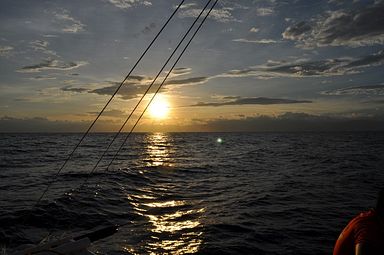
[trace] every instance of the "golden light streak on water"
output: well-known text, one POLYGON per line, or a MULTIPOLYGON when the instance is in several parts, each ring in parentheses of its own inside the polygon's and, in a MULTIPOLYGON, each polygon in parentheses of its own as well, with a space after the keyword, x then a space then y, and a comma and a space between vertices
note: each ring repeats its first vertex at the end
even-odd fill
MULTIPOLYGON (((189 254, 198 252, 203 241, 201 227, 202 224, 200 219, 205 210, 204 208, 195 208, 194 202, 190 200, 174 199, 162 200, 170 194, 172 194, 172 183, 163 183, 140 190, 143 194, 126 195, 137 214, 146 218, 149 230, 152 234, 145 242, 145 249, 146 253, 155 255, 160 254, 189 254)), ((172 166, 169 162, 169 155, 172 146, 169 138, 166 134, 156 133, 147 137, 149 145, 147 146, 146 157, 147 166, 166 167, 172 166)), ((131 248, 127 247, 122 249, 133 254, 137 254, 131 248)), ((160 167, 155 171, 161 171, 160 167)))
POLYGON ((170 139, 168 135, 164 133, 154 133, 147 137, 147 142, 149 143, 146 149, 147 149, 147 157, 143 160, 145 161, 147 166, 172 166, 172 163, 170 161, 170 154, 172 150, 171 144, 170 143, 170 139))

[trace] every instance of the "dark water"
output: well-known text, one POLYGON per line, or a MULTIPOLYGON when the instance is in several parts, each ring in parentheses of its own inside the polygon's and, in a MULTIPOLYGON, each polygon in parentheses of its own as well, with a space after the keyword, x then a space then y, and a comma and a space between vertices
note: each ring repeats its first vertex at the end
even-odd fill
POLYGON ((109 171, 105 169, 106 159, 90 178, 85 187, 79 188, 112 136, 108 134, 94 134, 87 140, 60 175, 43 200, 36 208, 32 206, 80 137, 76 134, 1 134, 0 189, 0 234, 1 244, 13 247, 26 242, 37 242, 49 234, 58 237, 64 233, 79 232, 113 224, 129 223, 113 236, 95 243, 92 249, 102 254, 181 254, 185 253, 220 254, 330 254, 339 232, 350 219, 361 211, 374 206, 377 190, 384 185, 384 133, 256 133, 252 134, 234 133, 211 133, 135 134, 109 171), (220 136, 222 143, 216 141, 220 136))

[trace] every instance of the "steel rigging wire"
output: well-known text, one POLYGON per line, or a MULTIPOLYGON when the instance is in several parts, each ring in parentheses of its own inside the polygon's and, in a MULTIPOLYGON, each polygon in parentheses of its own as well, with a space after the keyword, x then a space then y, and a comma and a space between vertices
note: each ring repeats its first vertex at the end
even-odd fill
MULTIPOLYGON (((180 40, 176 47, 160 69, 156 76, 148 87, 145 92, 135 106, 118 131, 108 145, 92 169, 87 176, 85 180, 80 187, 82 187, 89 179, 92 174, 97 168, 101 161, 124 128, 127 123, 131 118, 133 114, 137 109, 140 104, 145 97, 153 86, 163 71, 170 61, 182 44, 204 12, 212 1, 213 0, 208 0, 206 4, 189 28, 180 40)), ((195 33, 191 38, 181 54, 178 59, 180 59, 182 54, 183 54, 195 35, 202 25, 201 23, 200 25, 195 33)), ((176 64, 174 64, 172 68, 168 73, 165 79, 161 85, 165 82, 171 72, 173 68, 176 64)), ((211 8, 207 14, 209 14, 212 10, 215 4, 211 8)), ((111 162, 108 165, 107 170, 110 168, 111 162)), ((121 150, 122 146, 120 146, 117 153, 121 150)), ((122 144, 123 146, 127 139, 126 138, 122 144)), ((113 156, 112 162, 116 157, 116 155, 113 156)), ((202 22, 206 20, 207 15, 206 16, 202 22)), ((147 106, 144 111, 149 107, 147 106)), ((130 133, 134 130, 132 129, 130 133)), ((138 124, 136 123, 135 127, 138 124)))
MULTIPOLYGON (((72 157, 74 153, 79 147, 94 125, 103 113, 112 100, 118 92, 125 82, 128 79, 139 63, 149 50, 160 35, 171 20, 186 0, 182 0, 175 10, 173 12, 153 39, 137 60, 134 65, 122 81, 104 106, 95 119, 88 128, 79 141, 58 170, 52 179, 48 183, 45 189, 34 205, 32 206, 31 211, 39 204, 51 186, 56 180, 61 171, 63 170, 69 161, 72 157)), ((31 215, 29 214, 24 221, 25 222, 28 218, 31 215)))
MULTIPOLYGON (((179 61, 194 38, 204 23, 211 12, 215 6, 217 4, 218 0, 216 0, 207 13, 202 21, 197 28, 194 33, 185 46, 182 51, 165 77, 162 82, 159 86, 151 99, 143 111, 130 131, 125 138, 123 142, 108 165, 107 170, 111 165, 113 161, 114 161, 129 137, 130 136, 140 120, 141 119, 151 103, 162 87, 172 71, 179 61)), ((211 0, 208 1, 211 2, 211 0)))
MULTIPOLYGON (((69 155, 62 166, 58 171, 54 177, 32 208, 32 209, 36 207, 40 202, 49 189, 52 184, 70 159, 76 150, 90 131, 96 122, 122 86, 129 77, 138 64, 155 41, 178 10, 185 0, 183 0, 178 6, 158 33, 140 57, 128 74, 120 84, 116 90, 88 129, 84 134, 78 143, 69 155)), ((108 165, 107 169, 108 169, 119 153, 136 126, 141 119, 151 103, 162 87, 169 76, 173 70, 202 26, 215 6, 219 0, 216 0, 207 13, 185 46, 161 83, 141 114, 121 145, 108 165)), ((153 85, 168 63, 180 46, 194 26, 198 20, 209 4, 213 0, 209 0, 206 5, 177 46, 160 71, 136 106, 122 126, 119 131, 115 137, 120 133, 140 103, 153 85)), ((98 164, 101 161, 99 160, 97 164, 89 175, 96 169, 98 164)), ((108 150, 110 146, 110 144, 107 149, 103 154, 102 158, 108 150)), ((122 227, 130 222, 122 225, 122 227)))
MULTIPOLYGON (((216 0, 205 15, 203 19, 198 26, 184 47, 160 84, 152 97, 127 135, 112 159, 108 164, 107 169, 108 169, 119 153, 128 139, 153 100, 160 90, 169 76, 172 72, 174 68, 177 64, 202 26, 205 22, 211 12, 214 8, 218 1, 216 0)), ((201 11, 198 16, 189 28, 180 41, 177 46, 172 53, 160 70, 155 78, 147 89, 147 90, 130 114, 120 129, 119 133, 122 131, 127 122, 131 117, 133 113, 137 108, 140 103, 163 71, 166 66, 176 52, 194 27, 201 16, 205 11, 212 0, 208 0, 207 3, 201 11)), ((112 140, 107 148, 99 159, 97 163, 80 186, 80 189, 85 185, 91 175, 96 169, 102 158, 106 153, 115 140, 112 140)), ((131 223, 131 221, 118 225, 115 225, 107 228, 116 228, 120 228, 131 223)), ((76 221, 73 221, 69 228, 70 229, 76 221)), ((114 138, 116 140, 118 133, 114 138)))

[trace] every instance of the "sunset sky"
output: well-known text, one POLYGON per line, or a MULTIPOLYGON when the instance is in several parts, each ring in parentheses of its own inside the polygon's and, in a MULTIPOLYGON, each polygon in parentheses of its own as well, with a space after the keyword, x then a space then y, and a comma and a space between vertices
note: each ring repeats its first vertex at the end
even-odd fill
MULTIPOLYGON (((259 131, 330 130, 384 130, 384 1, 344 1, 340 0, 314 1, 305 0, 299 1, 238 1, 220 0, 161 91, 160 99, 167 104, 167 109, 161 116, 148 112, 140 123, 138 131, 259 131)), ((1 0, 0 7, 0 132, 23 131, 80 132, 85 130, 173 11, 180 1, 166 0, 101 0, 59 1, 1 0)), ((206 2, 186 0, 172 21, 110 105, 96 127, 95 131, 114 131, 118 129, 178 42, 206 2)))

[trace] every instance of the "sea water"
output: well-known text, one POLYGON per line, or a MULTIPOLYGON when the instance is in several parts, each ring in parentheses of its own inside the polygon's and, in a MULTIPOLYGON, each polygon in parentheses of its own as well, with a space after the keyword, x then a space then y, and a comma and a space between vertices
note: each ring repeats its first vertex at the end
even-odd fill
POLYGON ((360 212, 374 206, 378 189, 384 187, 384 133, 376 132, 358 133, 138 133, 132 134, 112 165, 107 169, 109 163, 126 134, 119 136, 97 168, 95 164, 112 139, 114 134, 92 134, 87 137, 63 170, 57 175, 59 169, 80 138, 82 134, 0 134, 0 240, 3 246, 12 247, 25 243, 36 243, 47 236, 54 238, 73 233, 81 233, 112 224, 125 224, 117 234, 94 243, 91 250, 104 254, 181 254, 185 253, 214 254, 331 254, 336 238, 349 220, 360 212), (37 206, 36 201, 50 182, 51 187, 37 206))

